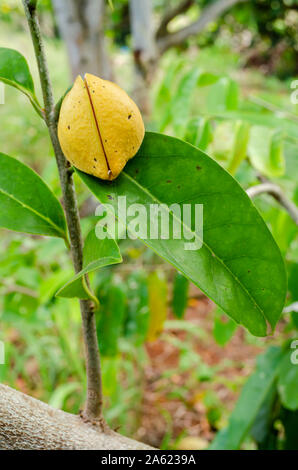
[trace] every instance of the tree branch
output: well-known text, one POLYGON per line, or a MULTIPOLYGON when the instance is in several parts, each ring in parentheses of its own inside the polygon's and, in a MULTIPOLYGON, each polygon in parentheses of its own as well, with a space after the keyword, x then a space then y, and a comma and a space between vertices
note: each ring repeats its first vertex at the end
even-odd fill
MULTIPOLYGON (((37 61, 44 103, 45 113, 45 121, 48 127, 49 132, 55 155, 58 168, 63 197, 64 206, 69 234, 72 258, 74 267, 76 273, 82 269, 83 261, 83 248, 78 208, 72 175, 69 171, 70 165, 66 160, 61 149, 57 133, 57 123, 55 117, 54 101, 47 63, 36 10, 36 3, 29 0, 23 0, 25 12, 31 35, 37 61)), ((83 335, 85 347, 87 379, 87 398, 83 415, 86 420, 98 420, 99 423, 103 423, 102 416, 102 394, 100 360, 99 355, 95 318, 93 308, 91 301, 85 300, 80 302, 83 328, 83 335)))
POLYGON ((158 39, 157 43, 157 47, 160 55, 168 49, 175 46, 179 45, 185 41, 189 37, 201 33, 210 22, 215 20, 236 4, 246 2, 250 0, 215 0, 208 6, 204 8, 198 20, 174 33, 172 33, 158 39))
POLYGON ((167 27, 170 21, 174 19, 177 16, 183 13, 189 9, 194 3, 194 0, 184 0, 174 8, 167 11, 164 16, 161 20, 160 24, 156 32, 156 38, 158 39, 167 35, 168 34, 167 27))
POLYGON ((261 194, 267 193, 271 195, 282 207, 284 207, 296 224, 298 226, 298 209, 294 203, 286 198, 279 186, 273 183, 269 182, 265 182, 251 187, 246 191, 249 197, 253 199, 255 197, 261 194))
POLYGON ((96 426, 91 426, 85 423, 77 416, 55 409, 40 401, 14 390, 7 386, 0 384, 0 449, 5 450, 86 450, 148 450, 153 448, 125 437, 110 430, 103 432, 96 426))

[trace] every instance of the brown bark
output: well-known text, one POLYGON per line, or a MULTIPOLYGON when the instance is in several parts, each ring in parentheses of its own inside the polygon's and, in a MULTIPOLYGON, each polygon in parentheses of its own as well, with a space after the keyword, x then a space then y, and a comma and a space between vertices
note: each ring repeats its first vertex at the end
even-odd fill
POLYGON ((9 450, 16 450, 20 449, 33 450, 87 449, 100 450, 144 450, 153 449, 148 446, 139 442, 132 440, 110 430, 104 432, 97 426, 88 424, 83 422, 80 417, 55 409, 42 402, 10 388, 4 385, 0 384, 0 449, 9 450))

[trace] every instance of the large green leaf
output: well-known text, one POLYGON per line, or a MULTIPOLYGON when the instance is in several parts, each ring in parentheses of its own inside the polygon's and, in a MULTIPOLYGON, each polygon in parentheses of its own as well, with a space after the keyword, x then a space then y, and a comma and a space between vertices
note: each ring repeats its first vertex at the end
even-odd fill
POLYGON ((230 418, 228 427, 219 432, 216 436, 209 449, 216 450, 237 450, 250 430, 264 402, 276 379, 283 354, 281 348, 275 347, 270 347, 267 351, 258 358, 256 371, 248 380, 243 389, 230 418))
POLYGON ((4 83, 14 87, 23 92, 27 96, 38 113, 38 114, 42 116, 41 108, 36 97, 34 89, 34 85, 32 77, 27 63, 25 57, 17 51, 12 49, 0 47, 0 81, 4 82, 4 83))
MULTIPOLYGON (((220 166, 205 154, 189 144, 174 138, 154 133, 147 133, 137 156, 129 162, 119 177, 114 182, 106 182, 78 171, 80 177, 99 200, 105 205, 112 205, 117 215, 118 209, 117 196, 126 196, 127 207, 134 203, 140 203, 147 208, 148 225, 150 221, 150 205, 162 203, 168 206, 174 203, 195 205, 204 204, 204 241, 197 234, 193 235, 200 249, 192 250, 185 250, 185 239, 175 239, 171 234, 169 239, 151 239, 147 236, 143 242, 175 267, 195 284, 237 322, 245 326, 255 335, 262 336, 267 334, 267 321, 274 329, 283 307, 286 291, 286 278, 284 264, 279 250, 263 220, 246 194, 235 180, 220 166)), ((171 226, 180 220, 171 212, 169 212, 171 226)), ((193 227, 182 225, 189 236, 193 227)), ((169 214, 167 208, 162 209, 169 214)))
POLYGON ((17 160, 1 153, 0 155, 0 226, 11 230, 41 235, 47 235, 60 237, 66 239, 66 224, 64 214, 62 207, 57 199, 43 181, 33 170, 17 160))
POLYGON ((83 269, 65 284, 56 294, 56 296, 69 298, 76 297, 83 299, 92 298, 92 294, 89 289, 85 281, 85 275, 102 267, 114 264, 120 263, 122 259, 117 243, 112 238, 98 239, 96 235, 96 231, 94 229, 89 232, 86 238, 84 245, 83 258, 84 262, 83 269))

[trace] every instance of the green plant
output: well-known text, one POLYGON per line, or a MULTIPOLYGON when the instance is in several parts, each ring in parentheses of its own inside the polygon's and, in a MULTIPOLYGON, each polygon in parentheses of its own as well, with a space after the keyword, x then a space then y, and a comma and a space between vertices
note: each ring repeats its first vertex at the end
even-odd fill
POLYGON ((256 370, 251 376, 243 388, 241 395, 231 416, 227 427, 219 432, 211 445, 209 449, 238 449, 249 433, 260 449, 265 450, 282 449, 289 450, 297 450, 297 436, 294 423, 297 423, 297 417, 298 403, 297 398, 298 370, 295 349, 298 343, 294 341, 290 343, 286 343, 283 348, 279 347, 271 347, 258 358, 256 370))

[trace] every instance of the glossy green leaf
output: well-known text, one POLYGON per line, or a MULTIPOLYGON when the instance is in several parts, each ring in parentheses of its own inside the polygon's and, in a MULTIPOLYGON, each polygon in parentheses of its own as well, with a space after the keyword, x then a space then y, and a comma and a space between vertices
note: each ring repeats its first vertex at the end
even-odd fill
POLYGON ((189 283, 188 279, 179 273, 176 273, 174 280, 173 287, 172 307, 174 315, 178 318, 183 318, 187 305, 188 297, 189 283))
POLYGON ((252 126, 248 148, 248 154, 252 164, 258 171, 267 176, 272 177, 278 177, 283 175, 285 170, 285 163, 283 151, 283 134, 279 131, 271 130, 263 126, 252 126))
MULTIPOLYGON (((194 227, 183 223, 185 239, 175 239, 171 230, 169 239, 156 239, 139 236, 145 244, 170 263, 195 284, 237 322, 248 328, 252 334, 259 336, 267 335, 267 322, 274 328, 280 316, 284 303, 286 291, 286 278, 284 265, 279 249, 264 222, 249 198, 239 185, 223 168, 201 151, 180 140, 160 134, 147 133, 137 156, 129 161, 121 175, 114 182, 105 182, 78 171, 80 177, 99 200, 110 210, 118 211, 118 196, 126 196, 127 207, 136 202, 144 205, 147 210, 147 224, 158 220, 150 218, 150 205, 162 203, 169 206, 173 203, 190 204, 194 211, 195 204, 204 204, 204 222, 203 241, 199 234, 193 232, 194 227), (193 237, 194 245, 191 247, 185 243, 186 234, 193 237)), ((171 228, 174 223, 180 223, 179 217, 163 205, 162 212, 169 216, 171 228)), ((122 221, 123 215, 119 212, 118 216, 122 221)))
POLYGON ((60 237, 66 239, 66 224, 63 210, 61 204, 41 178, 30 168, 19 161, 4 154, 0 153, 0 226, 11 230, 41 235, 46 235, 60 237))
POLYGON ((293 341, 293 348, 288 351, 283 360, 281 364, 279 377, 278 384, 278 390, 280 395, 281 401, 284 407, 293 411, 298 409, 298 341, 293 341))
POLYGON ((281 348, 275 347, 270 347, 267 351, 258 358, 256 371, 248 380, 243 389, 230 418, 228 426, 217 434, 209 449, 214 450, 237 450, 250 430, 273 384, 276 379, 283 354, 281 348))
POLYGON ((26 59, 17 51, 12 49, 0 47, 0 81, 5 83, 16 88, 22 92, 27 96, 38 113, 38 114, 42 116, 41 108, 37 100, 34 89, 34 85, 33 81, 26 59))
POLYGON ((114 240, 108 237, 102 240, 97 238, 95 230, 91 230, 87 236, 84 245, 83 257, 84 261, 83 269, 64 285, 56 294, 56 296, 63 297, 77 297, 81 299, 85 299, 92 298, 92 294, 85 282, 85 275, 102 267, 122 262, 122 258, 117 244, 114 240))

